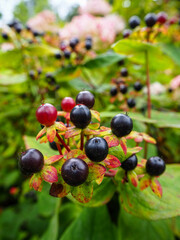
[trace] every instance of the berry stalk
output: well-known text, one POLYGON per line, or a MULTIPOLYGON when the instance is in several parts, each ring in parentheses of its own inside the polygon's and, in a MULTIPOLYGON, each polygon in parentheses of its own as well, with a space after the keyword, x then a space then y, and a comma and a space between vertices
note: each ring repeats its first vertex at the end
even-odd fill
POLYGON ((70 149, 59 135, 56 131, 56 136, 60 142, 66 149, 69 153, 70 151, 70 149))
POLYGON ((57 148, 61 156, 62 154, 63 156, 62 152, 61 147, 59 143, 56 143, 57 148))
POLYGON ((81 137, 80 150, 84 151, 83 150, 84 144, 84 134, 82 129, 81 131, 81 137))
POLYGON ((114 177, 116 175, 117 171, 118 170, 111 170, 111 172, 106 172, 104 176, 107 177, 114 177))

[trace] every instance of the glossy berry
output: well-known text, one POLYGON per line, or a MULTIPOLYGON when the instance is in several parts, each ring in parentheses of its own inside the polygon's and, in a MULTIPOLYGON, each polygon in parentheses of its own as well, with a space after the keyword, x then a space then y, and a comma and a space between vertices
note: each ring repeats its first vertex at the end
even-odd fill
POLYGON ((68 50, 64 50, 64 56, 66 59, 70 59, 71 55, 71 52, 68 50))
POLYGON ((172 88, 168 88, 168 92, 171 93, 173 92, 173 89, 172 88))
POLYGON ((60 52, 56 52, 58 53, 55 53, 55 58, 57 59, 61 59, 62 56, 60 52))
POLYGON ((87 36, 86 39, 86 41, 91 41, 92 43, 92 37, 91 36, 87 36))
POLYGON ((1 35, 4 40, 8 40, 8 38, 9 38, 7 33, 2 33, 1 35))
POLYGON ((78 43, 76 39, 77 38, 74 38, 70 40, 69 45, 72 49, 74 49, 78 43))
POLYGON ((89 139, 85 146, 85 152, 87 156, 90 160, 95 162, 99 162, 104 160, 108 154, 108 145, 105 139, 104 139, 100 137, 96 137, 89 139))
POLYGON ((134 83, 134 90, 136 91, 140 91, 142 89, 143 85, 138 81, 134 83))
POLYGON ((149 175, 154 176, 158 176, 162 174, 165 170, 166 167, 165 164, 164 160, 157 156, 153 157, 152 157, 147 160, 146 165, 146 170, 149 175))
POLYGON ((132 31, 129 29, 125 29, 122 34, 123 34, 123 38, 127 38, 131 35, 132 31))
POLYGON ((60 44, 60 48, 63 52, 67 47, 68 46, 64 43, 66 42, 61 42, 60 44))
POLYGON ((34 37, 42 36, 41 35, 41 33, 39 31, 33 30, 32 33, 34 37))
POLYGON ((111 88, 110 93, 111 96, 116 96, 118 91, 117 90, 117 86, 116 88, 115 86, 111 88))
POLYGON ((125 61, 124 63, 124 59, 123 59, 119 61, 118 62, 118 66, 120 66, 124 65, 125 61))
POLYGON ((90 50, 92 47, 92 41, 86 40, 85 45, 86 50, 90 50))
POLYGON ((127 101, 128 107, 131 108, 135 107, 136 105, 136 103, 135 99, 131 98, 130 97, 127 101))
POLYGON ((76 158, 73 158, 69 159, 64 163, 62 167, 61 172, 62 177, 67 184, 71 186, 78 186, 84 183, 86 180, 88 176, 89 171, 88 166, 83 160, 76 158))
POLYGON ((122 68, 120 72, 122 77, 127 77, 128 76, 128 72, 127 68, 122 68))
POLYGON ((137 159, 136 155, 134 154, 132 155, 124 161, 121 163, 121 167, 126 171, 129 171, 135 169, 137 165, 138 160, 137 159))
POLYGON ((74 108, 76 104, 74 100, 75 99, 73 99, 70 97, 66 97, 62 100, 61 105, 61 107, 63 111, 68 112, 69 112, 74 108))
POLYGON ((40 105, 36 112, 36 117, 39 122, 43 125, 48 126, 46 127, 53 125, 56 120, 57 116, 57 112, 56 108, 52 105, 48 103, 40 105))
POLYGON ((89 108, 84 105, 76 105, 72 110, 70 114, 70 119, 73 124, 78 128, 82 129, 86 128, 89 124, 91 120, 91 113, 89 109, 89 108))
POLYGON ((56 80, 52 73, 48 72, 50 73, 46 73, 46 78, 49 84, 51 85, 55 85, 56 84, 56 80))
POLYGON ((49 142, 49 144, 52 149, 57 151, 58 149, 55 141, 51 142, 49 142))
POLYGON ((128 90, 127 86, 123 84, 124 85, 121 84, 119 88, 120 88, 120 92, 123 94, 126 94, 128 90))
POLYGON ((35 72, 32 70, 29 71, 29 76, 31 79, 35 79, 35 72))
POLYGON ((113 118, 111 122, 111 129, 114 135, 116 135, 118 137, 122 137, 127 135, 131 132, 133 128, 133 124, 132 119, 128 116, 124 114, 118 114, 114 117, 113 118))
POLYGON ((19 21, 15 19, 13 21, 8 24, 8 26, 12 28, 13 27, 17 24, 19 23, 19 21))
POLYGON ((134 29, 135 28, 140 25, 140 18, 137 16, 132 16, 129 20, 129 24, 130 28, 134 29))
POLYGON ((148 13, 145 17, 144 20, 148 28, 149 27, 153 27, 157 21, 157 19, 156 14, 152 13, 148 13))
POLYGON ((94 96, 91 92, 87 91, 83 91, 79 92, 79 93, 76 98, 76 104, 83 104, 89 108, 92 108, 94 106, 95 100, 94 96))
POLYGON ((19 161, 19 165, 20 169, 23 174, 28 175, 39 172, 43 168, 44 162, 44 158, 42 154, 39 150, 35 149, 29 149, 27 150, 21 154, 19 161))
POLYGON ((14 27, 15 30, 18 34, 21 33, 22 29, 23 31, 23 27, 21 23, 17 23, 19 24, 15 24, 14 27))
POLYGON ((159 12, 157 15, 157 22, 161 24, 163 24, 167 21, 168 17, 166 13, 164 12, 159 12))

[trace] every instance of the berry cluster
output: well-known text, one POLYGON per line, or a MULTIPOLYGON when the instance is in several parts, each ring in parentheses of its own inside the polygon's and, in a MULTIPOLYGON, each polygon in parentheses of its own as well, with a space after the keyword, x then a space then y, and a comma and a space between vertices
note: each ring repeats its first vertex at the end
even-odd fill
MULTIPOLYGON (((112 118, 110 128, 99 125, 100 117, 98 112, 92 109, 94 105, 95 101, 93 94, 88 91, 81 91, 76 98, 76 102, 70 97, 64 98, 61 103, 62 111, 57 111, 53 105, 47 103, 40 106, 36 112, 36 118, 43 127, 41 131, 37 134, 36 140, 40 139, 40 143, 45 143, 49 142, 55 148, 59 151, 59 155, 55 155, 48 158, 42 154, 38 149, 29 149, 22 153, 19 160, 20 169, 24 175, 31 175, 30 186, 36 190, 41 191, 43 181, 51 183, 50 191, 50 195, 57 197, 63 197, 70 193, 74 198, 80 202, 85 203, 91 200, 93 193, 93 184, 94 180, 98 185, 102 182, 104 177, 116 177, 117 172, 122 172, 122 184, 129 182, 137 187, 139 181, 142 190, 145 189, 143 179, 147 175, 151 186, 154 179, 157 181, 156 177, 163 173, 165 169, 165 164, 163 160, 158 157, 152 157, 147 160, 143 160, 137 165, 138 161, 137 154, 142 148, 136 145, 134 148, 127 148, 126 139, 131 139, 138 134, 143 137, 144 135, 149 142, 154 143, 155 140, 146 134, 132 131, 133 127, 133 120, 126 114, 118 114, 112 118), (111 154, 111 148, 120 146, 119 150, 124 157, 121 163, 117 156, 111 154), (57 116, 65 117, 66 125, 63 122, 57 121, 57 116)), ((161 196, 161 192, 155 191, 157 195, 161 196)))

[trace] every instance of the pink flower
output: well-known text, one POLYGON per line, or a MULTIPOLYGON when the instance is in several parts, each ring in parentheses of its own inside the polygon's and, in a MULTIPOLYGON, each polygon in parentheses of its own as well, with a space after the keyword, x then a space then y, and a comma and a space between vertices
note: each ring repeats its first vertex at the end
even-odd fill
POLYGON ((79 8, 79 13, 82 14, 89 14, 87 13, 94 15, 106 15, 111 11, 111 7, 109 3, 103 0, 88 0, 85 6, 79 8))
POLYGON ((180 75, 178 75, 174 78, 173 78, 170 84, 170 86, 172 89, 176 89, 176 88, 180 87, 180 75))

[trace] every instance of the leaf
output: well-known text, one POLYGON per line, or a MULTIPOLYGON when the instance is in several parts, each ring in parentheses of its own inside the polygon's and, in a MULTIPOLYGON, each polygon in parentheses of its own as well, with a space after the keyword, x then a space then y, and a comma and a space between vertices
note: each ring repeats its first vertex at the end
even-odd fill
POLYGON ((120 166, 121 164, 119 160, 119 159, 112 155, 108 154, 105 160, 102 161, 105 163, 106 167, 111 169, 112 168, 116 168, 120 166))
POLYGON ((37 140, 46 133, 47 128, 45 126, 43 129, 42 128, 38 134, 37 133, 36 140, 37 140))
POLYGON ((134 172, 136 171, 128 171, 127 175, 128 177, 129 182, 135 187, 139 186, 138 185, 138 178, 136 173, 134 172))
POLYGON ((109 148, 114 147, 119 145, 119 140, 116 136, 112 135, 107 135, 109 136, 105 136, 104 139, 107 141, 108 145, 109 148))
POLYGON ((97 164, 90 162, 89 164, 88 162, 89 172, 87 181, 90 182, 99 178, 102 176, 104 176, 105 172, 106 172, 106 168, 102 165, 101 164, 97 164))
POLYGON ((65 127, 64 123, 60 122, 55 122, 55 128, 58 130, 62 131, 66 131, 66 125, 65 127))
POLYGON ((66 159, 74 158, 78 158, 82 159, 82 160, 87 158, 87 157, 83 151, 79 149, 75 149, 71 150, 71 151, 67 153, 66 159))
POLYGON ((23 59, 22 52, 20 49, 14 49, 9 51, 3 52, 1 50, 0 55, 0 68, 12 68, 17 69, 21 64, 23 59), (10 61, 10 59, 13 59, 13 61, 10 61))
POLYGON ((33 175, 30 180, 29 183, 30 188, 34 188, 34 190, 39 191, 43 190, 42 189, 42 176, 41 178, 40 174, 36 173, 38 174, 33 174, 33 175))
POLYGON ((61 237, 60 240, 77 240, 81 239, 86 240, 84 239, 99 240, 105 239, 108 240, 117 239, 115 233, 106 205, 101 207, 97 208, 84 208, 82 212, 76 220, 69 226, 61 237))
POLYGON ((86 182, 82 184, 81 185, 76 187, 72 187, 71 192, 72 196, 78 201, 82 203, 86 203, 90 201, 92 197, 93 193, 93 187, 92 183, 88 183, 86 182))
POLYGON ((156 140, 147 134, 143 133, 143 135, 144 141, 145 141, 152 144, 156 144, 156 140))
POLYGON ((97 130, 92 130, 87 128, 83 130, 84 135, 99 135, 99 131, 97 130))
POLYGON ((121 179, 117 179, 119 186, 120 195, 122 207, 127 211, 132 214, 143 218, 155 220, 173 217, 180 215, 180 194, 179 196, 180 189, 180 185, 176 183, 180 182, 180 164, 171 164, 166 166, 166 172, 158 179, 161 185, 163 190, 163 194, 161 199, 156 196, 152 191, 150 187, 145 189, 146 190, 141 191, 139 187, 135 188, 130 184, 122 184, 120 180, 121 179))
POLYGON ((7 86, 15 84, 20 84, 25 82, 26 80, 27 82, 27 75, 24 73, 18 74, 11 71, 5 71, 1 73, 0 76, 0 85, 7 86))
POLYGON ((58 177, 56 168, 52 166, 44 166, 42 170, 42 176, 44 180, 50 183, 56 182, 58 181, 58 177))
POLYGON ((128 148, 128 153, 131 154, 129 153, 134 154, 140 152, 142 149, 142 147, 137 146, 133 148, 128 148))
POLYGON ((65 134, 65 137, 66 139, 69 138, 79 135, 81 133, 81 129, 73 128, 72 129, 68 129, 65 134))
POLYGON ((56 197, 61 198, 66 196, 70 191, 70 186, 64 183, 52 183, 49 194, 54 197, 56 197))
POLYGON ((125 155, 127 154, 126 138, 125 140, 125 138, 121 138, 120 140, 120 144, 125 155))
POLYGON ((180 57, 180 51, 179 46, 175 46, 174 44, 170 43, 164 43, 160 46, 162 47, 162 51, 164 51, 167 55, 171 57, 176 64, 180 66, 180 60, 179 55, 180 57))
POLYGON ((54 125, 53 125, 49 127, 47 127, 47 139, 50 141, 48 142, 53 142, 56 135, 56 130, 54 125))
POLYGON ((50 165, 48 164, 52 164, 58 161, 62 158, 63 158, 63 155, 55 155, 49 158, 45 159, 45 164, 50 165))
POLYGON ((48 45, 43 44, 39 45, 29 45, 28 48, 27 46, 25 50, 27 51, 29 55, 39 57, 44 57, 45 55, 47 56, 54 55, 57 51, 57 49, 50 46, 48 45))
POLYGON ((100 113, 99 112, 94 110, 90 110, 92 117, 93 117, 99 121, 100 122, 101 121, 100 117, 100 113))
POLYGON ((42 137, 39 141, 40 144, 45 143, 49 142, 48 141, 47 136, 46 135, 42 137))
POLYGON ((108 53, 98 55, 93 59, 87 61, 83 66, 90 69, 97 68, 106 67, 116 63, 121 60, 125 58, 125 57, 119 54, 112 52, 108 53))
POLYGON ((162 189, 161 185, 157 179, 152 179, 151 182, 150 186, 153 192, 160 198, 162 197, 162 189))
POLYGON ((88 128, 93 130, 97 130, 100 126, 100 123, 92 123, 88 125, 88 128))

